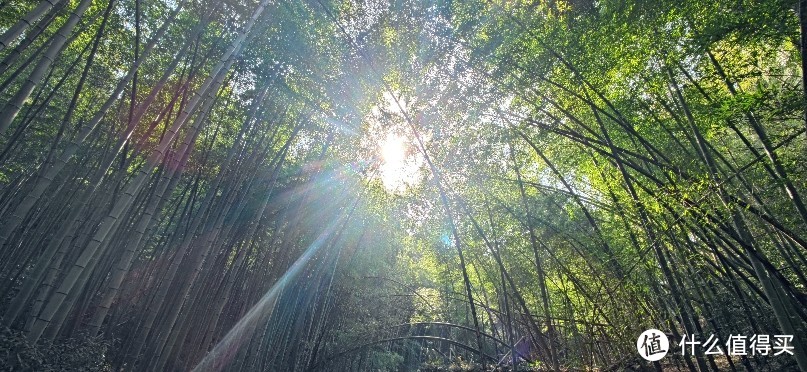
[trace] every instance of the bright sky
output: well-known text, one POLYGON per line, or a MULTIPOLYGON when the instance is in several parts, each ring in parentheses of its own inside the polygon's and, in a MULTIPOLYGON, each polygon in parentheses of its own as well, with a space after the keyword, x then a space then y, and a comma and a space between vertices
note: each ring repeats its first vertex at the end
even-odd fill
POLYGON ((421 170, 424 164, 424 158, 417 149, 416 145, 405 124, 402 109, 407 110, 407 101, 401 97, 396 101, 392 94, 384 92, 381 100, 371 111, 366 119, 368 124, 362 141, 380 162, 377 175, 388 192, 398 193, 403 191, 419 182, 422 175, 421 170))
POLYGON ((397 134, 389 133, 379 145, 379 150, 382 163, 379 170, 381 179, 385 188, 390 191, 401 191, 416 183, 419 179, 422 162, 411 140, 397 134))

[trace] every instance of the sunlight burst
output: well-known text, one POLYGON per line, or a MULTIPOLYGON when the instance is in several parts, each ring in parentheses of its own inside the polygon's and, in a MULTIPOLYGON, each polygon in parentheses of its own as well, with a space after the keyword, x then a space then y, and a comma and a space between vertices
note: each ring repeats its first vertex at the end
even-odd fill
POLYGON ((406 138, 395 134, 388 134, 384 140, 379 145, 379 151, 381 158, 380 173, 380 177, 385 188, 392 191, 399 191, 415 183, 418 177, 419 163, 414 159, 412 152, 411 145, 406 138))

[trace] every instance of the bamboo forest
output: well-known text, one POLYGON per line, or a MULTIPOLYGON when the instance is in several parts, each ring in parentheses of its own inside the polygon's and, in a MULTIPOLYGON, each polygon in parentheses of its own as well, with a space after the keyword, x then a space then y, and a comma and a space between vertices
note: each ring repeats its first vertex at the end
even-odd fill
POLYGON ((0 0, 0 371, 807 371, 807 0, 0 0))

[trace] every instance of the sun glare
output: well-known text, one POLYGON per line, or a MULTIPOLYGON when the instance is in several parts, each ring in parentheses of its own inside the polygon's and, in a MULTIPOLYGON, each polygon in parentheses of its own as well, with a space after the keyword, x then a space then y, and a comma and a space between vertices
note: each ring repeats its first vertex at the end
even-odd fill
POLYGON ((404 139, 398 136, 390 134, 386 138, 381 145, 381 152, 382 158, 386 165, 395 166, 401 165, 404 161, 406 156, 405 154, 404 139))
POLYGON ((405 137, 393 134, 388 134, 384 140, 379 144, 379 150, 381 158, 380 173, 380 178, 385 188, 392 191, 399 191, 413 184, 417 181, 419 165, 412 153, 411 146, 405 137))

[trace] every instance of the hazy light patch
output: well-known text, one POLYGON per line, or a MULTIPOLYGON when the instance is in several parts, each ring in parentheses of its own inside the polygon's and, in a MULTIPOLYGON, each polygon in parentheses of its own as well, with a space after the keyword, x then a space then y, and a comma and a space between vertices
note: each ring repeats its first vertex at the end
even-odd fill
POLYGON ((379 154, 381 159, 381 163, 379 169, 379 176, 385 188, 390 191, 402 191, 415 184, 420 180, 421 174, 420 170, 423 164, 423 158, 415 149, 412 141, 403 136, 389 133, 379 145, 379 154))
POLYGON ((392 94, 388 92, 383 92, 383 98, 387 106, 387 110, 391 113, 398 115, 402 114, 403 111, 407 109, 407 103, 403 97, 399 97, 396 99, 392 94))
POLYGON ((362 157, 375 164, 374 170, 369 177, 380 181, 387 192, 400 193, 422 181, 424 174, 425 159, 419 149, 410 128, 407 124, 404 113, 410 114, 407 110, 411 102, 403 97, 395 96, 387 91, 380 95, 379 99, 364 118, 363 132, 360 142, 362 157))

